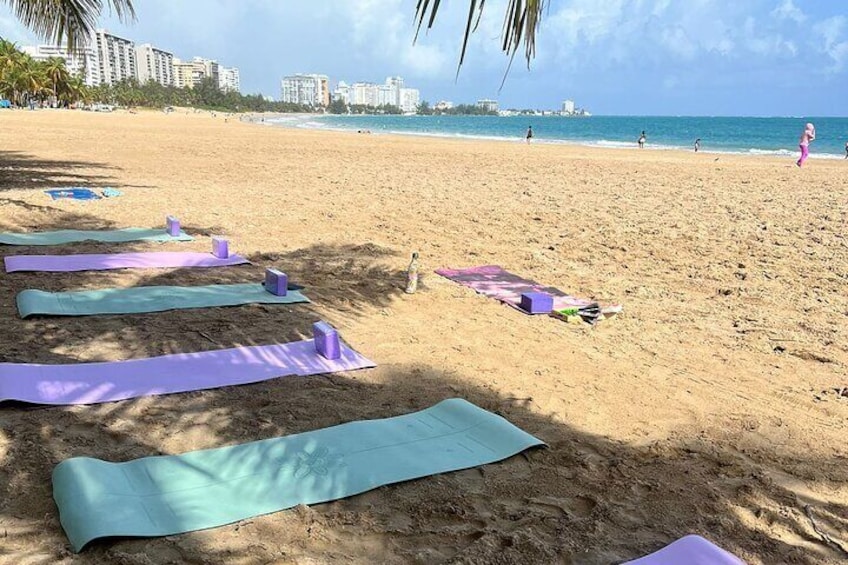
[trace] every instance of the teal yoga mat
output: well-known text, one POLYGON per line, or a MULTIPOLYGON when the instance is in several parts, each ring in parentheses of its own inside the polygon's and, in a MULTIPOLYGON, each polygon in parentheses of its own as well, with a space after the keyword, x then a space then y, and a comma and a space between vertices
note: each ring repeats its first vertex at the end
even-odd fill
POLYGON ((270 303, 283 304, 309 302, 309 299, 296 290, 289 290, 285 296, 278 296, 266 291, 261 283, 245 283, 241 284, 185 287, 173 286, 155 286, 52 293, 38 290, 24 290, 17 295, 17 305, 21 318, 27 318, 34 315, 79 316, 105 314, 127 314, 157 312, 169 310, 242 305, 252 303, 270 303))
POLYGON ((47 232, 19 233, 0 233, 0 244, 30 246, 57 245, 91 240, 102 242, 125 242, 145 240, 150 241, 191 241, 192 237, 182 232, 177 236, 170 236, 165 229, 126 228, 115 230, 63 230, 47 232))
POLYGON ((118 464, 81 456, 60 462, 53 471, 53 492, 62 525, 77 553, 93 539, 118 536, 148 537, 169 535, 214 527, 304 504, 316 504, 355 495, 385 485, 486 464, 504 459, 543 442, 500 417, 461 399, 448 399, 426 410, 392 418, 355 422, 299 434, 173 456, 154 456, 118 464))

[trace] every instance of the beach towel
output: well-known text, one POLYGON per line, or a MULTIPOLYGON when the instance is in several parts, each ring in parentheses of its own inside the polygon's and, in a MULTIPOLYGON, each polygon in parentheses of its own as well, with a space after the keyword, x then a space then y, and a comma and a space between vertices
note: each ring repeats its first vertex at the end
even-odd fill
POLYGON ((136 241, 192 241, 192 237, 182 232, 177 236, 170 236, 165 229, 131 228, 125 228, 116 230, 62 230, 46 232, 18 233, 0 233, 0 244, 26 246, 39 246, 56 245, 89 241, 116 243, 136 241))
POLYGON ((53 200, 62 199, 89 200, 100 199, 101 197, 96 193, 90 189, 82 187, 72 187, 68 188, 47 190, 44 192, 51 196, 53 200))
POLYGON ((330 360, 317 353, 314 340, 310 339, 290 343, 261 346, 241 347, 203 352, 174 354, 149 358, 109 362, 62 364, 42 364, 0 363, 0 401, 19 401, 33 404, 62 405, 96 404, 146 396, 162 395, 253 383, 286 376, 304 376, 374 367, 374 363, 340 342, 340 359, 330 360))
POLYGON ((28 255, 8 256, 4 258, 6 272, 30 271, 53 272, 63 272, 122 269, 127 268, 160 268, 221 267, 249 263, 247 259, 237 255, 231 255, 225 258, 218 258, 210 253, 194 252, 142 252, 140 253, 55 255, 28 255))
POLYGON ((290 290, 283 297, 266 291, 262 283, 243 283, 239 284, 185 287, 173 286, 157 286, 122 288, 112 288, 97 290, 53 293, 37 290, 24 290, 17 295, 17 305, 21 319, 35 315, 78 316, 105 314, 128 314, 158 312, 170 310, 243 305, 252 303, 285 304, 309 302, 298 290, 290 290))
POLYGON ((101 191, 102 196, 109 198, 110 197, 117 197, 122 195, 122 191, 109 187, 108 187, 101 191))
MULTIPOLYGON (((522 311, 519 306, 521 299, 521 294, 529 292, 542 292, 552 296, 554 311, 561 310, 584 309, 593 311, 597 303, 592 300, 571 296, 554 287, 543 286, 531 280, 523 278, 508 272, 496 265, 488 265, 459 269, 437 269, 436 273, 460 284, 473 289, 479 293, 496 299, 522 311)), ((621 305, 599 305, 599 313, 609 316, 621 311, 621 305)))
POLYGON ((178 455, 148 457, 119 464, 80 456, 60 462, 53 470, 53 493, 62 525, 74 550, 78 552, 93 539, 118 536, 145 537, 170 535, 214 527, 304 504, 316 504, 352 496, 381 486, 495 462, 544 443, 502 418, 461 399, 448 399, 422 411, 387 419, 358 421, 304 433, 178 455))
POLYGON ((628 561, 623 565, 746 565, 743 561, 698 535, 688 535, 651 554, 633 561, 628 561))

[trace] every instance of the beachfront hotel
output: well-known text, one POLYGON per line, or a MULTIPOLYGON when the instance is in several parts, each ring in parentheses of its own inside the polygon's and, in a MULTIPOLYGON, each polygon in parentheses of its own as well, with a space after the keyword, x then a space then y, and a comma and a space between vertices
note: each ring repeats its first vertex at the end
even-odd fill
POLYGON ((69 73, 83 78, 83 82, 88 86, 94 86, 100 84, 100 68, 95 50, 90 47, 80 49, 75 52, 69 52, 67 48, 53 45, 39 45, 37 46, 25 46, 20 49, 37 61, 44 61, 54 57, 63 59, 69 73))
POLYGON ((297 104, 309 106, 329 106, 330 102, 329 80, 326 75, 312 74, 295 74, 283 78, 281 82, 281 101, 287 103, 297 104))
POLYGON ((87 86, 114 85, 125 80, 134 79, 143 84, 151 80, 164 86, 175 86, 179 88, 192 88, 206 78, 211 78, 221 91, 240 91, 240 76, 238 67, 221 67, 217 61, 195 56, 191 61, 181 61, 170 52, 147 43, 136 46, 133 41, 114 35, 103 29, 97 29, 87 45, 72 52, 63 47, 52 45, 24 46, 21 50, 37 61, 44 61, 51 57, 64 58, 68 72, 82 78, 87 86))
POLYGON ((373 107, 388 105, 399 107, 405 113, 415 112, 420 101, 420 94, 419 89, 405 88, 403 77, 388 77, 384 84, 378 84, 363 82, 359 82, 349 85, 345 81, 340 81, 333 93, 333 100, 340 100, 349 105, 359 105, 373 107))
POLYGON ((143 84, 151 80, 165 86, 171 86, 175 84, 174 77, 174 57, 172 53, 156 48, 150 44, 144 44, 136 47, 136 55, 138 72, 137 76, 139 83, 143 84))
POLYGON ((114 85, 124 80, 138 78, 137 61, 135 46, 132 41, 112 34, 105 30, 99 28, 95 33, 93 40, 95 50, 97 54, 101 84, 114 85))
POLYGON ((488 99, 481 99, 476 102, 476 106, 487 111, 492 112, 497 112, 499 109, 499 105, 496 100, 488 99))
POLYGON ((575 104, 573 100, 565 100, 562 104, 562 113, 570 115, 575 113, 575 104))

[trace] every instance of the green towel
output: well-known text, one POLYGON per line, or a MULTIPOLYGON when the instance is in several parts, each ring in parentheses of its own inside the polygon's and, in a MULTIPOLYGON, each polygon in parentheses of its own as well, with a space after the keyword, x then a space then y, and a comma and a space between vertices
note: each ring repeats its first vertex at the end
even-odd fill
POLYGON ((309 302, 298 290, 289 290, 285 296, 278 296, 266 291, 261 283, 246 283, 242 284, 198 286, 191 287, 159 286, 103 289, 99 290, 53 293, 37 290, 24 290, 17 295, 17 305, 21 319, 36 315, 77 316, 104 314, 127 314, 157 312, 169 310, 242 305, 252 303, 272 303, 283 304, 309 302))
POLYGON ((194 239, 181 231, 179 236, 171 236, 163 229, 129 228, 114 230, 63 230, 47 232, 19 233, 0 233, 0 244, 33 246, 44 245, 55 245, 92 240, 102 242, 126 242, 142 240, 151 241, 189 241, 194 239))
POLYGON ((385 485, 486 464, 503 459, 544 443, 502 418, 461 399, 448 399, 426 410, 392 418, 352 422, 311 432, 171 456, 154 456, 116 464, 82 456, 60 462, 53 471, 53 492, 63 526, 76 552, 93 539, 116 536, 154 537, 210 528, 304 504, 316 504, 351 496, 385 485))

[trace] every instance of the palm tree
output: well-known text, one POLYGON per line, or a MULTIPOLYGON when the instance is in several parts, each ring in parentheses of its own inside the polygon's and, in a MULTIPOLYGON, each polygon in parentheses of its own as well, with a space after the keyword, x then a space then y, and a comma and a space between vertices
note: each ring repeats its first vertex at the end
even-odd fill
POLYGON ((95 27, 105 5, 109 6, 122 21, 131 21, 136 18, 132 0, 0 0, 8 4, 19 20, 39 36, 58 45, 65 39, 69 50, 74 50, 80 45, 85 44, 95 27))
MULTIPOLYGON (((509 0, 506 11, 502 34, 502 51, 509 55, 511 62, 523 42, 525 57, 529 66, 531 60, 535 55, 535 38, 541 22, 542 14, 547 4, 547 0, 509 0)), ((477 29, 485 4, 487 0, 469 0, 469 9, 457 72, 464 61, 468 42, 471 34, 477 29)), ((416 40, 426 18, 428 30, 433 27, 441 0, 418 0, 416 10, 417 29, 415 36, 416 40)))
POLYGON ((50 83, 53 97, 58 100, 58 93, 61 85, 67 84, 70 77, 70 74, 66 68, 64 59, 59 57, 51 57, 42 63, 41 67, 42 71, 50 83))

